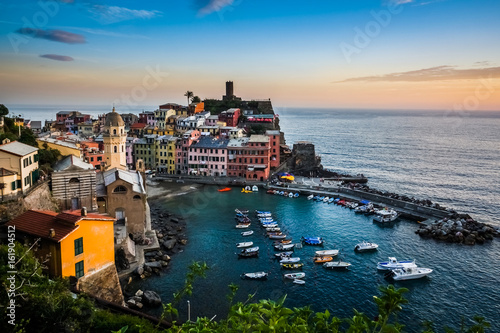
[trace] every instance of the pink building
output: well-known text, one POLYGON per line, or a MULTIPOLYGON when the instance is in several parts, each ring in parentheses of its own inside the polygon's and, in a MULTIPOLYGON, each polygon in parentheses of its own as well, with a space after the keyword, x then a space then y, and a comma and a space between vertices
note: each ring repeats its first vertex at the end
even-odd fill
POLYGON ((129 167, 131 169, 135 169, 133 151, 133 143, 140 139, 133 137, 127 137, 126 140, 126 150, 125 148, 126 156, 126 161, 127 167, 129 167))
POLYGON ((188 166, 188 174, 206 176, 227 176, 227 147, 229 139, 219 139, 209 136, 201 136, 198 141, 193 143, 189 148, 188 157, 189 157, 188 166))
POLYGON ((146 111, 139 114, 139 123, 144 123, 154 128, 156 125, 156 121, 155 116, 153 111, 146 111))
POLYGON ((219 114, 219 121, 221 121, 226 122, 227 126, 235 127, 238 125, 239 119, 241 112, 239 108, 231 108, 230 110, 224 111, 219 114))
POLYGON ((189 130, 183 134, 181 139, 176 142, 176 163, 175 165, 177 174, 188 174, 188 167, 189 163, 188 157, 189 147, 200 138, 201 134, 198 130, 189 130))
POLYGON ((275 168, 279 166, 280 164, 280 132, 277 130, 268 130, 264 133, 269 137, 270 153, 270 166, 271 168, 275 168))

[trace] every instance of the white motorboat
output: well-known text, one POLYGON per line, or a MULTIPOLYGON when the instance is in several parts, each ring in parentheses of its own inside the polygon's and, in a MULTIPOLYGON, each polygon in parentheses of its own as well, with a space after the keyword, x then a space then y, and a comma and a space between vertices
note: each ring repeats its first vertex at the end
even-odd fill
POLYGON ((262 280, 267 279, 268 273, 266 272, 254 272, 252 273, 243 273, 241 276, 242 279, 253 279, 262 280))
POLYGON ((385 223, 392 222, 396 220, 398 218, 399 214, 394 210, 390 209, 390 210, 385 209, 383 210, 378 210, 373 218, 373 220, 378 222, 385 223))
POLYGON ((276 248, 274 249, 281 250, 290 250, 294 248, 295 244, 279 244, 274 246, 276 248))
POLYGON ((343 268, 345 269, 352 265, 351 264, 351 263, 340 261, 333 261, 329 262, 325 262, 323 265, 324 268, 333 269, 338 269, 343 268))
POLYGON ((407 260, 399 261, 394 257, 388 257, 389 260, 384 262, 378 262, 377 267, 377 269, 382 270, 388 270, 405 268, 415 266, 416 268, 415 260, 407 260))
POLYGON ((411 267, 407 267, 398 269, 391 270, 393 271, 387 273, 385 277, 391 278, 397 281, 402 280, 418 279, 426 276, 430 274, 434 270, 427 268, 422 268, 415 266, 411 267))
POLYGON ((305 284, 305 281, 300 279, 295 279, 294 278, 293 283, 298 284, 305 284))
POLYGON ((253 234, 255 232, 252 230, 247 231, 241 232, 241 235, 244 236, 249 236, 253 234))
POLYGON ((279 258, 290 257, 295 252, 291 251, 288 251, 284 252, 276 253, 275 256, 279 258))
POLYGON ((307 199, 308 200, 312 200, 314 197, 314 195, 312 194, 308 196, 307 199))
POLYGON ((250 223, 240 223, 235 226, 235 227, 240 229, 244 228, 248 228, 250 225, 250 223))
POLYGON ((271 222, 273 223, 266 223, 262 224, 263 227, 267 229, 268 228, 278 228, 278 224, 275 222, 271 222))
POLYGON ((290 279, 294 280, 295 279, 300 279, 304 278, 306 274, 302 272, 298 272, 296 273, 290 273, 284 274, 284 277, 290 279))
POLYGON ((337 256, 339 252, 339 250, 323 250, 319 251, 315 251, 315 256, 337 256))
POLYGON ((258 187, 259 186, 255 185, 253 186, 252 187, 252 191, 254 192, 258 192, 258 187))
POLYGON ((259 218, 259 221, 262 223, 269 223, 274 222, 274 219, 271 217, 267 217, 263 218, 259 218))
POLYGON ((328 196, 326 197, 324 197, 322 201, 325 203, 327 203, 330 199, 328 196))
POLYGON ((373 209, 373 204, 371 203, 366 204, 361 206, 359 206, 354 209, 355 213, 362 214, 368 213, 369 211, 373 209))
POLYGON ((256 210, 255 212, 258 218, 259 217, 271 217, 272 215, 272 213, 268 211, 260 211, 256 210))
POLYGON ((237 248, 242 248, 251 247, 253 244, 254 243, 250 241, 248 242, 241 242, 236 244, 237 248))
POLYGON ((360 243, 359 243, 355 246, 354 250, 360 252, 366 251, 377 250, 378 246, 378 244, 364 241, 360 243))
POLYGON ((281 258, 280 263, 295 263, 300 261, 300 257, 282 257, 282 260, 281 258))
POLYGON ((266 227, 266 231, 269 232, 278 232, 282 230, 278 227, 266 227))

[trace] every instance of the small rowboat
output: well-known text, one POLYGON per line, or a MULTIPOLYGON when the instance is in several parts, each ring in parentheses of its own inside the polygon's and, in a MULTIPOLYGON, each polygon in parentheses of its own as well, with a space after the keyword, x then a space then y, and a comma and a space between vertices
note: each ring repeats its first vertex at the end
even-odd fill
POLYGON ((276 241, 275 240, 274 245, 283 244, 289 244, 293 241, 290 239, 284 239, 280 241, 276 241))
POLYGON ((305 281, 300 279, 295 279, 294 278, 293 283, 298 284, 305 284, 305 281))
POLYGON ((266 272, 255 272, 253 273, 243 273, 241 276, 242 279, 248 279, 263 280, 267 279, 268 273, 266 272))
POLYGON ((282 263, 280 264, 283 269, 300 269, 302 268, 304 264, 302 263, 282 263))
POLYGON ((271 234, 267 237, 269 237, 269 239, 284 239, 288 236, 287 235, 281 234, 271 234))
POLYGON ((242 248, 251 247, 253 244, 254 243, 250 241, 248 242, 241 242, 236 244, 236 245, 238 248, 242 248))
POLYGON ((315 251, 315 256, 337 256, 339 252, 339 250, 324 250, 320 251, 315 251))
POLYGON ((226 188, 218 189, 219 192, 224 192, 231 191, 231 188, 227 187, 226 188))
POLYGON ((300 257, 285 257, 280 260, 280 263, 296 263, 300 261, 300 257))
POLYGON ((347 262, 339 261, 332 261, 330 262, 325 262, 323 265, 324 268, 333 269, 347 269, 351 264, 347 262))
POLYGON ((284 252, 276 253, 275 256, 279 258, 289 257, 295 252, 291 251, 288 251, 284 252))
POLYGON ((252 230, 247 231, 241 232, 241 235, 244 236, 249 236, 253 234, 255 232, 252 230))
POLYGON ((248 228, 250 225, 250 223, 239 223, 241 224, 237 224, 236 227, 237 228, 241 229, 242 228, 248 228))
POLYGON ((333 257, 331 256, 322 256, 320 257, 316 257, 313 259, 315 263, 324 263, 329 262, 333 260, 333 257))
POLYGON ((279 244, 274 246, 276 250, 290 250, 294 248, 295 244, 279 244))
POLYGON ((302 272, 297 272, 299 273, 292 273, 284 274, 284 277, 290 279, 300 279, 304 278, 306 274, 302 272))
POLYGON ((269 232, 277 232, 282 230, 278 227, 266 227, 266 231, 269 232))

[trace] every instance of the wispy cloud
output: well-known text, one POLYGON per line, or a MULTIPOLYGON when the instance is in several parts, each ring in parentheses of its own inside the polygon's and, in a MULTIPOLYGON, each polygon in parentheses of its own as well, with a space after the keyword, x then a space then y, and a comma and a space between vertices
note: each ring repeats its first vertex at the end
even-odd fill
POLYGON ((210 14, 214 12, 218 12, 224 8, 233 4, 234 0, 209 0, 207 4, 206 0, 204 3, 198 11, 198 14, 202 16, 210 14))
POLYGON ((66 31, 60 30, 47 30, 28 28, 21 28, 16 31, 17 33, 30 36, 34 38, 44 39, 52 41, 70 44, 79 44, 86 43, 85 37, 83 35, 71 33, 66 31))
POLYGON ((404 72, 393 73, 377 76, 371 76, 350 78, 342 81, 338 81, 335 83, 350 82, 415 82, 426 81, 449 80, 455 80, 476 79, 483 77, 500 78, 500 67, 491 67, 468 69, 457 69, 456 66, 439 66, 435 67, 404 72))
POLYGON ((38 56, 44 58, 45 58, 58 61, 74 61, 74 59, 72 57, 68 56, 53 54, 46 54, 38 56))
POLYGON ((137 19, 149 19, 163 15, 162 12, 157 10, 138 10, 115 6, 97 5, 93 5, 90 10, 95 16, 98 20, 104 24, 109 23, 107 24, 114 23, 128 20, 137 19))
POLYGON ((129 34, 116 32, 100 29, 89 28, 79 27, 63 26, 65 27, 58 27, 62 29, 74 30, 84 32, 89 34, 121 38, 134 38, 151 39, 150 37, 142 35, 134 34, 129 34))

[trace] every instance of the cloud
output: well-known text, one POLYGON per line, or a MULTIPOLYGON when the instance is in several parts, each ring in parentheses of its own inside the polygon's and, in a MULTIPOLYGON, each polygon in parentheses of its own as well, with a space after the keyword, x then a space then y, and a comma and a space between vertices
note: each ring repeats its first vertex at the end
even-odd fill
POLYGON ((95 15, 97 19, 103 23, 115 23, 117 22, 135 19, 149 19, 163 15, 161 11, 153 10, 138 10, 115 6, 97 5, 92 6, 91 12, 95 15))
POLYGON ((89 28, 79 27, 63 26, 65 27, 58 27, 64 29, 75 30, 91 34, 104 36, 122 38, 134 38, 147 39, 151 39, 150 37, 142 35, 136 34, 120 33, 106 30, 89 28))
POLYGON ((198 10, 198 14, 202 16, 210 14, 214 12, 217 12, 228 6, 230 6, 233 4, 234 0, 209 0, 207 4, 206 1, 203 7, 202 7, 198 10))
POLYGON ((34 38, 44 39, 52 41, 70 44, 79 44, 86 43, 85 37, 82 35, 76 34, 61 30, 47 30, 27 28, 21 28, 16 31, 17 33, 30 36, 34 38))
POLYGON ((500 78, 500 67, 491 67, 471 69, 457 69, 456 66, 439 66, 435 67, 411 71, 386 74, 385 75, 360 77, 350 78, 342 81, 338 81, 335 83, 352 82, 418 82, 427 81, 450 80, 457 80, 476 79, 484 77, 500 78))
POLYGON ((58 61, 74 61, 74 59, 72 57, 68 56, 52 54, 47 54, 43 55, 38 56, 44 58, 45 58, 58 61))

